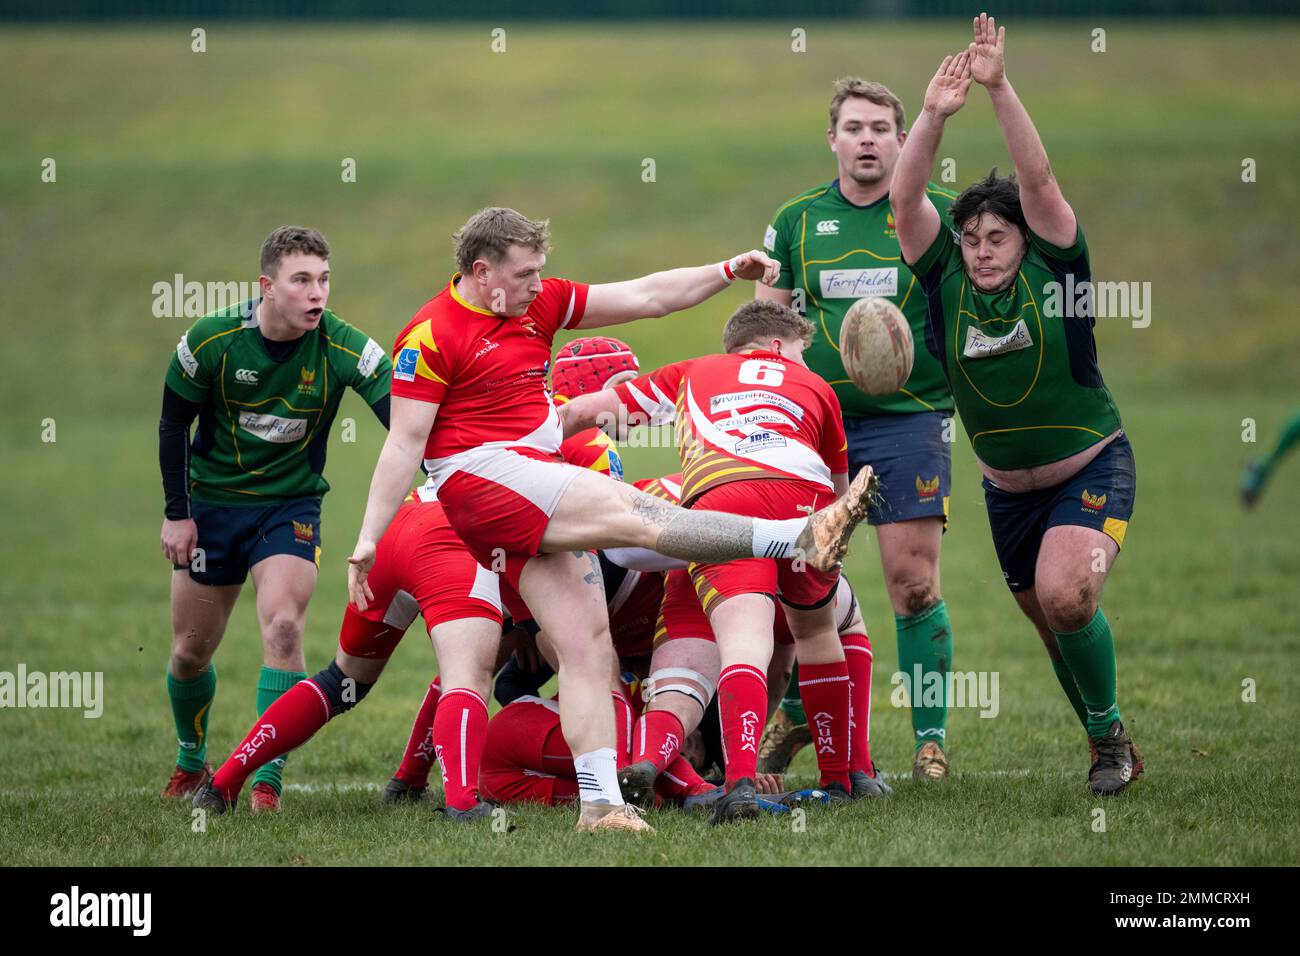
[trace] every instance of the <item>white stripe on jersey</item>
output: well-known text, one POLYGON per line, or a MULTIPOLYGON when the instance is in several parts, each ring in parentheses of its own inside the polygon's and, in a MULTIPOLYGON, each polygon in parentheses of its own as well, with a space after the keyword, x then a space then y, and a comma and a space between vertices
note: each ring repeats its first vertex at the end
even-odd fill
POLYGON ((739 450, 738 446, 745 441, 718 428, 699 407, 688 381, 686 388, 686 406, 696 435, 719 452, 743 461, 747 460, 766 467, 820 484, 833 489, 830 470, 818 452, 793 437, 782 436, 786 439, 778 446, 739 450))
POLYGON ((576 289, 572 289, 566 312, 563 319, 560 323, 560 328, 567 328, 572 318, 576 304, 576 289))
POLYGON ((558 412, 554 405, 550 405, 547 419, 531 433, 521 438, 483 443, 475 448, 439 459, 425 459, 424 465, 429 477, 426 483, 432 487, 435 494, 445 480, 455 471, 462 470, 475 474, 482 474, 468 465, 475 456, 481 461, 483 452, 514 447, 527 447, 558 455, 563 439, 563 431, 558 412))
POLYGON ((646 414, 651 425, 656 426, 671 424, 676 415, 676 408, 674 400, 669 396, 651 380, 648 384, 653 391, 653 397, 644 393, 633 383, 627 383, 628 392, 637 403, 641 411, 646 414))

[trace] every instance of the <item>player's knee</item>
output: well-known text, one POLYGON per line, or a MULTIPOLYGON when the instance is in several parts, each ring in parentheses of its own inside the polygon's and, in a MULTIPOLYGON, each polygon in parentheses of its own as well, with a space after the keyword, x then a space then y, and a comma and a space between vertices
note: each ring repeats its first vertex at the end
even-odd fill
POLYGON ((894 600, 895 607, 908 616, 915 616, 937 603, 939 599, 930 578, 907 577, 892 579, 890 583, 891 596, 894 600))
POLYGON ((1045 593, 1040 588, 1039 599, 1045 617, 1051 629, 1059 633, 1069 633, 1081 630, 1088 625, 1096 611, 1096 601, 1091 589, 1084 585, 1076 587, 1065 587, 1055 588, 1045 593))
POLYGON ((303 623, 299 618, 289 615, 276 615, 264 627, 263 636, 265 649, 272 655, 283 657, 295 655, 302 647, 303 623))
POLYGON ((210 663, 212 647, 207 643, 177 635, 173 640, 171 651, 172 672, 181 675, 196 675, 210 663))
POLYGON ((336 662, 331 662, 329 666, 312 677, 311 681, 325 698, 330 708, 330 716, 335 717, 355 707, 369 692, 374 683, 362 683, 345 674, 336 662))

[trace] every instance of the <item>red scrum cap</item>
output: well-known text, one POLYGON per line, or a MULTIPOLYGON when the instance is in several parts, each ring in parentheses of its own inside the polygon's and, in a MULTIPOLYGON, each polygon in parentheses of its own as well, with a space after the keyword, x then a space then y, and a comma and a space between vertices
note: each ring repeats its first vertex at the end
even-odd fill
POLYGON ((639 370, 639 361, 629 345, 612 337, 594 336, 574 340, 561 348, 552 364, 551 379, 553 392, 557 402, 563 402, 584 394, 595 392, 635 377, 639 370))

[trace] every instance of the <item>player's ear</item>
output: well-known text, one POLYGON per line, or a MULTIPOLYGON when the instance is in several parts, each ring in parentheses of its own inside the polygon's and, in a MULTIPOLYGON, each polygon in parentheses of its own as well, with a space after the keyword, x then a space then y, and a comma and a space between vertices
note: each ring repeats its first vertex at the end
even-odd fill
POLYGON ((898 141, 901 148, 905 144, 908 134, 906 130, 900 130, 898 134, 898 141))
POLYGON ((265 274, 259 276, 259 286, 260 292, 263 298, 274 298, 271 294, 273 287, 273 280, 265 274))

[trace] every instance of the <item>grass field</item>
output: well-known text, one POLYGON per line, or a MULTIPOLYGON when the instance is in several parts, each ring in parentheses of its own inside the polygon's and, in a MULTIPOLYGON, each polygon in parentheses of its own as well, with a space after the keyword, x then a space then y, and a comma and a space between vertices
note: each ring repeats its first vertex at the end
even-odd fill
MULTIPOLYGON (((1008 71, 1038 123, 1059 178, 1087 231, 1098 278, 1152 282, 1152 324, 1100 323, 1100 359, 1134 444, 1140 478, 1135 521, 1103 602, 1119 641, 1121 707, 1147 762, 1148 776, 1106 809, 1106 832, 1094 832, 1085 742, 1034 635, 1000 582, 969 445, 956 445, 952 527, 944 546, 943 585, 955 632, 955 669, 999 672, 1002 708, 995 720, 957 709, 948 724, 955 778, 935 788, 898 780, 894 799, 808 814, 805 832, 778 818, 717 832, 669 812, 651 815, 659 834, 647 840, 580 838, 567 811, 518 811, 513 834, 440 827, 425 809, 379 810, 376 789, 392 774, 433 662, 414 630, 367 702, 289 759, 285 812, 271 820, 240 813, 192 833, 188 809, 157 801, 175 751, 163 679, 169 635, 168 572, 156 545, 161 507, 155 433, 163 369, 186 321, 152 317, 155 281, 255 279, 257 246, 274 225, 292 221, 321 227, 334 245, 332 309, 386 343, 452 271, 448 234, 480 205, 505 204, 553 220, 552 274, 605 282, 756 246, 776 205, 835 172, 822 137, 830 80, 847 71, 885 80, 914 112, 934 64, 967 37, 963 27, 808 24, 808 54, 792 54, 786 25, 509 26, 507 53, 490 53, 490 26, 359 29, 211 26, 205 54, 191 53, 189 27, 0 31, 0 181, 3 350, 0 401, 6 543, 0 563, 0 671, 104 671, 105 713, 97 720, 66 710, 0 710, 0 856, 9 864, 1199 864, 1297 864, 1295 726, 1300 716, 1297 519, 1290 499, 1300 461, 1289 462, 1255 513, 1242 514, 1234 495, 1248 417, 1264 443, 1300 396, 1300 321, 1291 287, 1300 267, 1294 228, 1300 149, 1300 90, 1289 79, 1300 29, 1294 25, 1194 27, 1115 22, 1104 54, 1089 52, 1091 24, 1008 24, 1008 71), (343 159, 356 159, 357 182, 341 182, 343 159), (41 182, 44 158, 57 161, 57 182, 41 182), (1257 182, 1241 181, 1245 158, 1257 161, 1257 182), (643 159, 655 159, 656 182, 642 182, 643 159), (1255 703, 1242 701, 1243 679, 1257 682, 1255 703)), ((356 417, 358 441, 331 443, 323 566, 305 637, 309 672, 331 656, 345 599, 345 566, 382 433, 352 395, 340 415, 356 417)), ((886 772, 910 765, 910 718, 888 701, 895 642, 874 544, 861 536, 848 565, 877 648, 872 751, 886 772)), ((252 720, 260 650, 250 594, 237 609, 221 653, 209 756, 223 760, 252 720)), ((686 315, 624 330, 647 366, 714 349, 723 319, 742 298, 735 290, 686 315)), ((944 140, 962 185, 1008 159, 978 90, 944 140)), ((632 478, 669 470, 672 452, 631 448, 625 457, 632 478)), ((794 774, 811 777, 812 755, 801 754, 794 774)))

